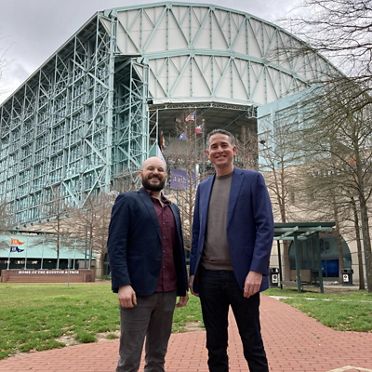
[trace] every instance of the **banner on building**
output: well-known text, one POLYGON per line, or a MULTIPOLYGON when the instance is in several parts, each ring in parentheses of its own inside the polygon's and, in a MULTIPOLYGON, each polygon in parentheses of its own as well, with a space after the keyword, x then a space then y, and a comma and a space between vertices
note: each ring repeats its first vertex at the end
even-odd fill
POLYGON ((191 181, 194 185, 196 182, 196 176, 194 171, 190 176, 187 171, 183 169, 170 169, 169 185, 171 189, 176 190, 186 190, 190 185, 191 181))

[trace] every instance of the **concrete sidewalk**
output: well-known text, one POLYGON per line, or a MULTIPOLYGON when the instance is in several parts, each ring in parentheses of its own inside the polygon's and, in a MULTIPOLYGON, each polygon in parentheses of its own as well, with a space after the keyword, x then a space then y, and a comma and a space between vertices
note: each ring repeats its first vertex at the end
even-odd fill
MULTIPOLYGON (((262 331, 270 365, 270 372, 306 372, 310 371, 323 372, 354 372, 358 371, 372 372, 372 333, 342 332, 335 331, 324 326, 293 308, 275 299, 262 296, 261 316, 262 322, 262 331)), ((118 340, 110 341, 105 340, 92 344, 84 344, 46 351, 22 354, 0 361, 0 372, 23 372, 27 371, 48 372, 113 372, 116 366, 118 347, 118 340)), ((192 332, 172 335, 167 356, 166 365, 166 372, 208 372, 206 361, 207 355, 205 348, 205 331, 196 331, 192 332)), ((243 356, 239 336, 233 318, 231 318, 229 345, 230 367, 231 372, 249 371, 243 356)))

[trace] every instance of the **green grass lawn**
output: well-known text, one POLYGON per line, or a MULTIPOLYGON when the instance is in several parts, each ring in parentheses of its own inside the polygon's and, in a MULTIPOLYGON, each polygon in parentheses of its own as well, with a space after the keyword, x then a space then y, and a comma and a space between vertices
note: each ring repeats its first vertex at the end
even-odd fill
MULTIPOLYGON (((116 295, 111 292, 109 282, 79 284, 0 284, 0 359, 21 352, 51 349, 65 346, 67 339, 80 343, 96 341, 99 334, 109 339, 118 337, 119 323, 119 309, 116 295)), ((286 297, 284 301, 333 328, 341 330, 372 331, 372 294, 360 291, 331 294, 309 293, 299 293, 293 290, 268 289, 264 295, 282 296, 286 297)), ((187 307, 176 309, 174 317, 173 332, 182 332, 202 326, 200 307, 198 298, 191 296, 187 307)))
MULTIPOLYGON (((105 333, 106 338, 115 338, 119 329, 119 312, 117 296, 111 292, 109 282, 96 283, 74 284, 67 285, 63 284, 0 284, 0 359, 18 352, 26 352, 32 350, 44 350, 66 346, 60 339, 72 339, 79 343, 96 341, 97 334, 105 333)), ((190 298, 189 305, 184 308, 176 309, 173 332, 182 332, 191 323, 201 324, 200 309, 198 299, 190 298)))
POLYGON ((372 294, 365 291, 348 291, 336 293, 328 293, 324 294, 311 292, 305 292, 299 293, 295 290, 288 289, 282 290, 272 288, 264 292, 266 295, 286 297, 281 300, 298 309, 308 315, 318 320, 323 324, 334 329, 342 331, 351 331, 372 332, 372 294))

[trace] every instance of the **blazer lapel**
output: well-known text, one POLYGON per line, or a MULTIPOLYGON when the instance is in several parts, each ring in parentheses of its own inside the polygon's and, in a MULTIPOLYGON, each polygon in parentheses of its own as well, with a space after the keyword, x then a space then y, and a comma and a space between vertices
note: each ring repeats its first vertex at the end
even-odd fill
POLYGON ((214 182, 215 176, 212 176, 207 179, 204 185, 205 189, 200 195, 200 205, 199 210, 201 210, 201 219, 202 217, 201 224, 201 231, 205 232, 207 222, 207 218, 209 206, 209 204, 212 188, 214 182))
POLYGON ((150 196, 143 187, 138 192, 141 194, 140 199, 143 203, 147 211, 151 216, 152 217, 152 221, 159 237, 159 239, 161 238, 160 233, 160 228, 158 220, 154 206, 150 196))

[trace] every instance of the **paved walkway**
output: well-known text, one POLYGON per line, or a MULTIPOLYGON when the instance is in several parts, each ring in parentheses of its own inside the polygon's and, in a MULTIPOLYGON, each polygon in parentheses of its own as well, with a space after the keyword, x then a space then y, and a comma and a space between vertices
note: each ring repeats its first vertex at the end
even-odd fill
MULTIPOLYGON (((358 371, 372 372, 372 333, 340 332, 332 330, 285 304, 275 299, 262 296, 261 316, 262 322, 262 330, 271 372, 308 372, 312 371, 321 372, 354 372, 358 371)), ((117 358, 118 340, 111 341, 105 340, 97 343, 77 345, 48 351, 22 354, 0 361, 0 372, 23 372, 27 371, 48 372, 114 372, 117 358)), ((205 338, 204 330, 171 335, 166 364, 166 372, 208 372, 206 363, 205 338)), ((230 372, 248 371, 247 367, 242 355, 239 337, 233 319, 231 319, 229 352, 230 358, 230 372)))

